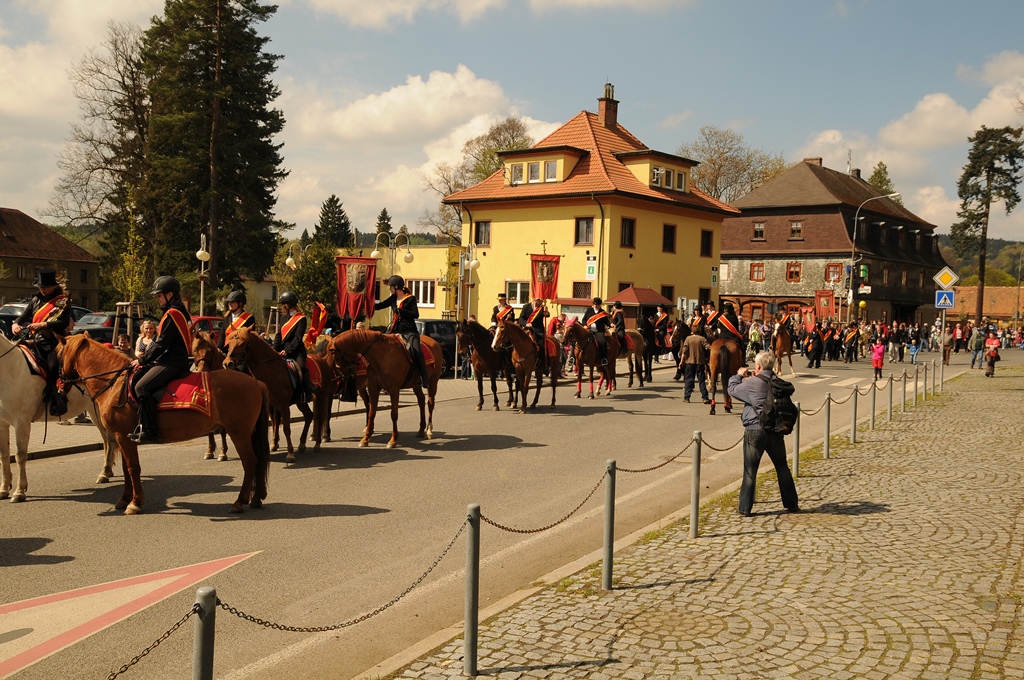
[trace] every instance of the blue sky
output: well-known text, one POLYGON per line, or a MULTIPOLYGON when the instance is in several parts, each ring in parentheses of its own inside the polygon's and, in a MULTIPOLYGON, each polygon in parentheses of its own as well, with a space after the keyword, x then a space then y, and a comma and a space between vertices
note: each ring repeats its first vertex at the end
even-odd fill
MULTIPOLYGON (((980 126, 1023 125, 1024 115, 1013 106, 1024 90, 1024 1, 1004 0, 967 3, 939 0, 777 0, 773 2, 701 0, 282 0, 278 13, 260 29, 272 39, 270 50, 283 55, 277 75, 287 127, 280 139, 289 176, 279 190, 278 216, 311 231, 324 198, 337 193, 357 228, 370 230, 382 206, 410 229, 437 200, 424 189, 424 177, 439 161, 457 162, 463 142, 508 115, 523 116, 538 139, 583 109, 594 111, 605 81, 615 84, 620 123, 650 147, 670 153, 695 138, 702 124, 735 129, 753 146, 783 155, 789 162, 820 155, 828 167, 845 171, 848 151, 866 177, 879 160, 886 163, 907 207, 946 233, 959 204, 955 186, 968 151, 967 137, 980 126)), ((163 8, 163 0, 0 0, 0 204, 41 216, 60 173, 55 163, 78 111, 66 74, 67 68, 104 39, 108 18, 145 24, 163 8)), ((990 232, 1001 238, 1024 239, 1023 207, 1008 217, 997 215, 990 232)))

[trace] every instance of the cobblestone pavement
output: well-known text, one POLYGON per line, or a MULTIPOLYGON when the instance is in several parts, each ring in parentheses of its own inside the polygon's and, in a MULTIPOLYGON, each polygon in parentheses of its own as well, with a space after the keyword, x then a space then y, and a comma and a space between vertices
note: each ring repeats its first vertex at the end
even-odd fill
MULTIPOLYGON (((1024 510, 1024 368, 998 370, 995 380, 971 373, 949 383, 936 400, 894 416, 894 422, 862 433, 856 446, 834 441, 830 460, 803 460, 797 484, 803 513, 783 514, 775 480, 765 479, 751 518, 738 516, 733 496, 710 503, 703 515, 700 539, 690 540, 681 524, 656 533, 616 555, 614 591, 600 591, 600 564, 545 589, 480 625, 479 674, 497 678, 1024 678, 1024 631, 1022 627, 1024 510)), ((393 677, 430 679, 462 676, 462 641, 458 638, 400 670, 393 677)))

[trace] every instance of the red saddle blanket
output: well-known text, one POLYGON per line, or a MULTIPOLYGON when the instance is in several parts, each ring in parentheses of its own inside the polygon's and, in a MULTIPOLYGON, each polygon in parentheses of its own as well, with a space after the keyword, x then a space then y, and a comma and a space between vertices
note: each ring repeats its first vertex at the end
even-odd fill
MULTIPOLYGON (((356 377, 365 377, 368 372, 368 363, 364 356, 359 356, 356 365, 356 377)), ((421 343, 421 349, 424 355, 425 363, 429 366, 434 365, 434 357, 432 352, 428 346, 421 343)), ((404 342, 396 336, 396 339, 390 341, 402 343, 403 349, 405 346, 404 342)), ((408 355, 408 350, 406 350, 408 355)))
POLYGON ((183 379, 173 380, 164 387, 164 392, 157 406, 157 411, 166 411, 180 409, 190 409, 211 417, 211 411, 209 383, 209 372, 193 372, 183 379))
POLYGON ((545 341, 546 353, 547 357, 554 358, 559 356, 559 350, 557 345, 554 339, 550 337, 545 337, 545 341))
POLYGON ((41 365, 31 350, 23 345, 18 345, 18 347, 23 353, 29 366, 31 372, 45 379, 47 376, 47 372, 44 366, 41 365))
POLYGON ((307 356, 305 366, 313 386, 318 389, 323 385, 323 377, 320 365, 316 362, 311 357, 307 356))

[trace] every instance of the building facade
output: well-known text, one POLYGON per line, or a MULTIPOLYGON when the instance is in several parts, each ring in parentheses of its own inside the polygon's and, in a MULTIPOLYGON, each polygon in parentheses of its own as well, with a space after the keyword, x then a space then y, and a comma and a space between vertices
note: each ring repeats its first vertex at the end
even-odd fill
POLYGON ((0 262, 8 275, 0 280, 0 302, 7 303, 27 300, 38 291, 34 285, 37 270, 46 269, 56 269, 67 281, 67 292, 72 298, 73 304, 95 311, 99 303, 99 263, 97 259, 80 247, 61 236, 50 228, 16 209, 0 208, 0 262))
POLYGON ((940 255, 935 228, 861 179, 859 169, 846 174, 823 167, 820 158, 807 158, 735 203, 742 215, 727 217, 722 226, 722 298, 733 302, 744 319, 766 319, 777 311, 795 312, 812 307, 819 318, 922 322, 934 318, 934 275, 946 264, 940 255))
POLYGON ((617 122, 618 105, 611 85, 606 85, 596 113, 584 111, 529 149, 501 152, 502 169, 478 184, 446 197, 445 203, 460 209, 463 220, 464 261, 476 265, 460 267, 461 289, 459 307, 463 313, 488 318, 499 293, 505 293, 513 305, 521 305, 531 296, 531 254, 559 256, 555 311, 581 313, 595 296, 606 299, 631 286, 649 287, 672 301, 718 299, 717 281, 722 220, 739 212, 690 186, 690 174, 697 162, 648 148, 617 122))

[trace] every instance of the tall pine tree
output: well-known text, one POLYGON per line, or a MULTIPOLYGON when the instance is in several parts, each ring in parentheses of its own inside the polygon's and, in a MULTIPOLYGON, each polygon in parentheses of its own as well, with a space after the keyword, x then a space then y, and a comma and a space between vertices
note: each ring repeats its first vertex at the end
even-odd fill
POLYGON ((388 234, 389 236, 393 236, 393 232, 391 222, 391 217, 385 206, 381 211, 378 216, 376 224, 376 232, 378 235, 383 232, 388 234))
POLYGON ((329 245, 335 248, 349 248, 353 246, 353 234, 351 224, 340 200, 336 195, 332 194, 322 205, 318 224, 315 227, 313 238, 318 242, 329 245))
MULTIPOLYGON (((890 195, 897 192, 889 175, 887 167, 885 163, 880 161, 875 167, 867 182, 875 188, 882 194, 886 195, 890 195)), ((898 196, 891 198, 902 206, 902 196, 898 196)))
POLYGON ((269 39, 258 35, 254 27, 274 14, 277 6, 263 6, 256 0, 167 0, 162 17, 155 17, 144 39, 143 63, 149 82, 151 109, 146 155, 150 170, 139 196, 139 205, 154 234, 155 265, 159 273, 174 273, 196 269, 195 252, 202 230, 209 234, 210 276, 214 286, 239 280, 242 275, 261 277, 270 268, 277 249, 274 214, 277 185, 286 175, 274 136, 284 128, 283 114, 270 106, 279 93, 271 78, 280 56, 264 51, 269 39))

